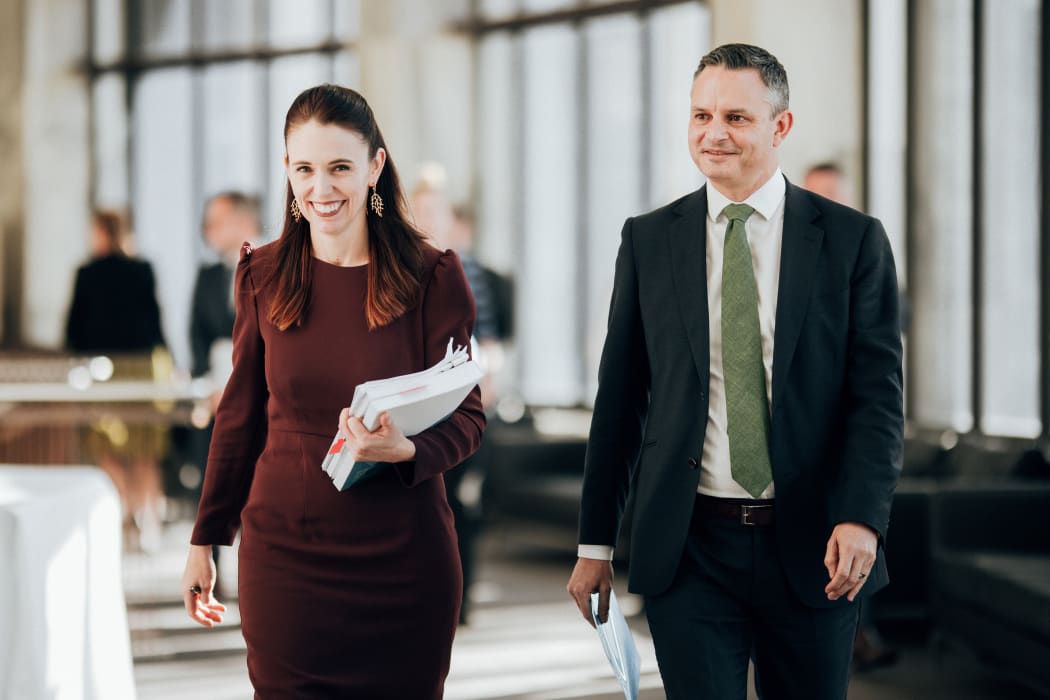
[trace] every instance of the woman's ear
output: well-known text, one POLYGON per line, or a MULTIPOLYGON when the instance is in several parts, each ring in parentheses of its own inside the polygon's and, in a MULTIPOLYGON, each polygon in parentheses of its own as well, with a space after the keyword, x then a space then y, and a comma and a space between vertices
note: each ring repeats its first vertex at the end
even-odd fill
POLYGON ((369 179, 373 186, 377 183, 380 177, 386 161, 386 153, 384 148, 381 147, 377 149, 376 153, 371 162, 370 173, 369 179))

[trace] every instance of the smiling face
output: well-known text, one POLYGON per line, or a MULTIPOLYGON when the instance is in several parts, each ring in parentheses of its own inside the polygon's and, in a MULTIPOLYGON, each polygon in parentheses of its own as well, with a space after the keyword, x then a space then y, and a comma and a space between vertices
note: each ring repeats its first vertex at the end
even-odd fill
POLYGON ((366 206, 370 186, 377 183, 387 156, 381 147, 370 157, 368 143, 356 132, 334 124, 322 124, 314 119, 292 128, 287 134, 285 164, 292 190, 300 210, 310 225, 311 234, 338 237, 346 235, 363 234, 366 230, 366 206))
POLYGON ((757 69, 728 69, 722 66, 707 66, 694 80, 691 95, 691 105, 688 135, 691 156, 699 169, 720 192, 734 201, 742 201, 766 182, 776 170, 778 162, 777 150, 791 128, 793 121, 791 113, 785 110, 774 116, 769 91, 757 69))

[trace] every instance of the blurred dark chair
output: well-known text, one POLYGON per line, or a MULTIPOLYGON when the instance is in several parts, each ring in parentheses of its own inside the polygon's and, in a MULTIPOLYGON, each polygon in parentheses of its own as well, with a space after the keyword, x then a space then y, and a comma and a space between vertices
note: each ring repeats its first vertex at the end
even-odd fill
POLYGON ((938 488, 938 480, 926 477, 905 477, 899 482, 891 508, 890 525, 885 543, 886 560, 890 575, 890 585, 875 594, 873 615, 875 622, 910 626, 919 625, 924 633, 928 631, 930 616, 929 602, 930 522, 930 504, 938 488))
POLYGON ((878 623, 917 625, 928 631, 931 620, 930 600, 931 594, 930 564, 932 557, 932 503, 937 494, 946 489, 971 489, 978 492, 1004 483, 1007 488, 1022 481, 1045 478, 1049 470, 1041 448, 1030 440, 976 436, 959 436, 950 431, 920 430, 910 427, 904 445, 902 476, 896 490, 890 518, 890 526, 885 547, 892 584, 877 594, 875 618, 878 623))
POLYGON ((932 556, 930 565, 931 599, 937 643, 954 642, 970 650, 989 667, 1044 694, 1050 694, 1050 582, 1050 524, 1050 483, 1015 480, 974 481, 943 485, 931 502, 932 556))
POLYGON ((918 431, 910 426, 904 442, 902 476, 895 491, 885 549, 891 584, 873 597, 873 615, 875 622, 921 626, 924 633, 928 631, 929 619, 930 503, 940 483, 948 475, 950 448, 956 446, 957 436, 941 431, 918 431))
POLYGON ((512 534, 515 527, 526 526, 534 543, 574 553, 586 441, 576 437, 552 437, 540 435, 528 424, 510 426, 495 426, 486 433, 491 458, 484 485, 483 500, 486 522, 503 526, 503 532, 512 534))

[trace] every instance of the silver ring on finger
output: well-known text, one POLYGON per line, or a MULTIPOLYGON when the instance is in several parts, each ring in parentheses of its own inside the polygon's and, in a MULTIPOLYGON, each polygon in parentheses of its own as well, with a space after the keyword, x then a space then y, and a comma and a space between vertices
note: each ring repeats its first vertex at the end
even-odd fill
POLYGON ((859 572, 857 575, 858 580, 862 580, 865 579, 867 574, 864 572, 859 572))

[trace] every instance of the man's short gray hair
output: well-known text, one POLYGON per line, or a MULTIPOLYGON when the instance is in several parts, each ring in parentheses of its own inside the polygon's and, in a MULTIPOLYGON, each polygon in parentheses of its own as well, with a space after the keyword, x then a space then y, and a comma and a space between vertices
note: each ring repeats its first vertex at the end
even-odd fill
POLYGON ((694 80, 708 66, 721 66, 731 70, 756 69, 770 93, 773 117, 788 109, 789 99, 789 89, 786 71, 778 59, 763 48, 746 44, 724 44, 707 53, 701 60, 694 74, 694 80))

